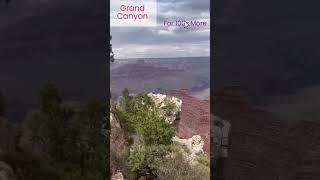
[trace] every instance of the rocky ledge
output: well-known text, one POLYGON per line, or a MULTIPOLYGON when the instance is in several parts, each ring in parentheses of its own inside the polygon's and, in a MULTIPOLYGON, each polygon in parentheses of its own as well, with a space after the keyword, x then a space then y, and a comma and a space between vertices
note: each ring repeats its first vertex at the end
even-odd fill
POLYGON ((179 118, 179 115, 181 111, 182 101, 182 100, 177 98, 173 96, 169 96, 162 94, 160 94, 148 93, 148 96, 152 98, 155 103, 162 111, 165 117, 165 119, 168 123, 173 124, 174 121, 179 118), (166 109, 170 106, 172 106, 167 113, 166 109))

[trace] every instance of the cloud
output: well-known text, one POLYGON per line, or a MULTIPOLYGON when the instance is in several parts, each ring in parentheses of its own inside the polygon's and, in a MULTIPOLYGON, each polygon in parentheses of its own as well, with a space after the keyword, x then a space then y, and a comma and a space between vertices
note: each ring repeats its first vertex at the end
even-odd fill
POLYGON ((184 57, 189 56, 209 56, 210 52, 210 0, 158 0, 158 27, 111 27, 112 42, 116 58, 131 58, 154 57, 175 57, 180 56, 184 57), (199 20, 207 22, 207 26, 201 27, 190 27, 186 29, 182 27, 166 27, 162 24, 164 20, 170 21, 183 20, 191 21, 192 20, 199 20))

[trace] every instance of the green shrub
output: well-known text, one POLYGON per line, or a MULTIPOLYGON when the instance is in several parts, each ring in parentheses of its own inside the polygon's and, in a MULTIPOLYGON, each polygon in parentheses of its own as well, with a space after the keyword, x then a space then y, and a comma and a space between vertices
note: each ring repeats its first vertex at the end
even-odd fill
POLYGON ((210 173, 210 163, 209 159, 202 154, 201 154, 197 156, 198 166, 201 171, 205 174, 209 175, 210 173))
POLYGON ((164 157, 161 162, 157 168, 157 172, 159 180, 166 180, 170 179, 179 180, 208 180, 210 179, 210 175, 203 172, 199 170, 196 166, 192 166, 186 161, 184 156, 178 151, 174 151, 171 155, 171 156, 164 157))
POLYGON ((170 124, 166 122, 164 118, 161 114, 160 109, 158 109, 152 99, 144 93, 141 93, 130 97, 128 90, 126 89, 122 92, 122 97, 120 103, 120 109, 116 111, 116 115, 120 120, 120 124, 126 129, 133 134, 135 133, 143 136, 144 141, 146 145, 150 145, 159 144, 168 145, 172 143, 172 138, 174 135, 174 129, 170 125, 170 124))
POLYGON ((135 144, 131 147, 128 159, 128 163, 131 168, 131 171, 137 173, 137 175, 143 176, 149 174, 156 174, 158 168, 161 164, 162 163, 162 159, 171 152, 171 146, 161 145, 157 145, 147 146, 141 142, 140 142, 135 144))
POLYGON ((175 104, 170 100, 170 96, 166 96, 164 100, 164 104, 165 106, 161 109, 163 109, 165 114, 168 115, 170 115, 173 110, 174 110, 175 106, 175 104))
POLYGON ((134 144, 130 149, 130 151, 128 159, 128 164, 131 169, 132 173, 133 172, 141 171, 146 168, 145 167, 146 149, 144 145, 138 144, 134 144))

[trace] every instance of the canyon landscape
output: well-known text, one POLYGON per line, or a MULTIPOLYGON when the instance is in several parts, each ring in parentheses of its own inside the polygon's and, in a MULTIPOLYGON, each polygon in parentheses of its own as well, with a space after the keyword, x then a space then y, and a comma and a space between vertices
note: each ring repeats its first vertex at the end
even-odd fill
POLYGON ((161 94, 171 95, 182 100, 182 108, 179 120, 176 121, 174 125, 179 136, 185 138, 189 138, 195 135, 201 135, 204 139, 205 144, 203 149, 209 158, 210 150, 210 96, 210 70, 209 68, 210 64, 209 57, 190 57, 184 58, 158 58, 142 59, 118 60, 111 64, 111 93, 113 99, 117 99, 122 89, 126 88, 133 93, 146 92, 163 93, 161 94))
POLYGON ((111 122, 111 171, 115 180, 126 179, 134 179, 133 173, 135 177, 153 179, 175 179, 179 178, 190 179, 209 179, 210 141, 210 80, 209 57, 182 57, 180 58, 152 58, 140 59, 118 60, 111 64, 110 70, 111 76, 111 113, 110 118, 111 122), (154 160, 159 155, 155 154, 151 157, 148 156, 148 149, 154 146, 161 151, 163 147, 162 141, 150 146, 145 136, 144 127, 141 131, 141 126, 147 126, 149 122, 160 117, 149 117, 154 111, 159 112, 161 118, 165 118, 159 122, 150 124, 149 129, 153 129, 152 134, 146 137, 160 136, 155 141, 162 139, 171 128, 174 132, 168 137, 172 137, 169 144, 165 144, 165 147, 174 147, 175 150, 166 151, 167 155, 164 155, 160 158, 169 162, 173 160, 176 162, 170 165, 175 171, 167 170, 168 166, 160 165, 153 167, 154 160), (132 167, 132 153, 139 144, 141 153, 145 153, 145 163, 148 167, 146 172, 145 167, 141 166, 138 171, 132 171, 127 167, 132 167), (148 103, 147 114, 139 118, 143 108, 148 103), (139 124, 140 121, 145 123, 133 126, 133 132, 128 128, 126 124, 139 124), (123 150, 120 153, 113 150, 121 145, 123 150), (163 120, 170 123, 166 125, 161 125, 163 120), (155 102, 155 108, 147 102, 155 102), (182 159, 178 159, 180 152, 182 155, 182 159), (129 154, 126 154, 126 149, 130 149, 129 154), (140 98, 144 99, 140 105, 140 98), (168 159, 163 157, 170 157, 175 159, 168 159), (162 127, 169 125, 168 129, 162 127), (133 110, 142 105, 138 110, 133 110), (129 140, 132 136, 133 143, 129 140), (162 174, 165 169, 166 175, 162 174), (144 137, 141 143, 141 136, 144 137))
POLYGON ((183 57, 179 58, 156 58, 117 60, 113 63, 111 63, 110 72, 111 92, 112 96, 117 97, 124 88, 128 88, 129 91, 133 93, 140 92, 154 92, 169 93, 179 89, 189 89, 191 94, 200 95, 209 98, 210 78, 210 64, 209 57, 183 57))

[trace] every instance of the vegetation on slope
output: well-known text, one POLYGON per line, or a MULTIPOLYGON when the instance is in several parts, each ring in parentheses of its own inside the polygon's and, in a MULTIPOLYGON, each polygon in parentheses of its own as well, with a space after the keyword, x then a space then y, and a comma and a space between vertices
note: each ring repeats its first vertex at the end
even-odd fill
MULTIPOLYGON (((175 131, 165 119, 162 109, 155 104, 151 97, 144 93, 140 93, 135 95, 130 95, 128 90, 124 89, 121 97, 117 103, 113 105, 111 111, 122 128, 125 132, 127 143, 126 153, 122 154, 123 158, 127 161, 121 161, 126 164, 124 165, 126 168, 121 169, 127 179, 136 179, 142 177, 153 179, 173 179, 177 180, 182 179, 186 180, 190 179, 209 179, 209 172, 201 170, 200 166, 191 166, 182 155, 181 150, 172 143, 172 138, 175 134, 175 131)), ((111 156, 118 156, 119 154, 115 152, 112 152, 111 156)), ((173 108, 169 102, 168 111, 173 108)), ((209 164, 202 163, 208 168, 209 164)))

